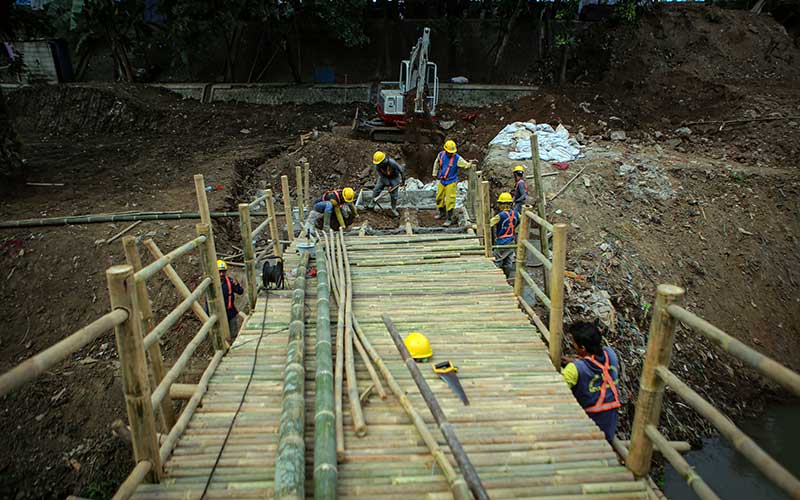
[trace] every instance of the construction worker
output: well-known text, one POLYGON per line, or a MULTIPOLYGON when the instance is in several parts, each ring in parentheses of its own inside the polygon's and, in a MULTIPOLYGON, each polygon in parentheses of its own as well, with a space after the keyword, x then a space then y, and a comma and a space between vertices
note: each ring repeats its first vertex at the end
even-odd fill
POLYGON ((524 167, 521 165, 516 165, 513 170, 513 174, 515 185, 514 184, 513 199, 514 209, 517 213, 521 213, 523 204, 524 204, 528 197, 528 193, 526 181, 524 179, 524 167))
POLYGON ((217 260, 217 265, 220 277, 223 300, 225 304, 227 318, 232 342, 238 334, 238 311, 235 305, 235 294, 242 295, 244 291, 243 287, 234 279, 230 278, 227 274, 227 263, 223 260, 217 260))
MULTIPOLYGON (((519 222, 519 212, 511 208, 513 200, 512 194, 504 192, 499 195, 497 201, 499 206, 500 212, 490 219, 490 226, 495 227, 496 245, 511 245, 515 243, 516 237, 516 228, 519 222)), ((497 248, 493 251, 495 265, 503 270, 507 279, 510 278, 513 272, 515 260, 515 247, 497 248)))
POLYGON ((418 362, 427 362, 433 355, 430 343, 426 336, 418 332, 410 332, 404 339, 404 343, 411 357, 418 362))
POLYGON ((320 217, 323 217, 323 229, 326 231, 331 228, 331 214, 335 213, 339 226, 343 228, 347 226, 342 215, 341 208, 346 205, 357 217, 357 212, 353 203, 355 196, 354 190, 350 187, 345 188, 336 190, 325 191, 321 197, 317 200, 309 214, 306 222, 304 226, 304 233, 309 236, 315 227, 320 217))
POLYGON ((460 168, 466 169, 471 167, 473 162, 466 160, 457 154, 457 148, 456 143, 452 140, 448 140, 444 143, 443 150, 437 156, 433 166, 432 175, 438 179, 438 185, 436 197, 436 202, 439 212, 435 219, 445 218, 444 226, 450 226, 453 221, 453 212, 455 208, 456 200, 458 177, 458 173, 460 168))
POLYGON ((567 363, 561 373, 576 398, 588 415, 604 433, 607 440, 611 442, 615 435, 618 422, 618 410, 621 404, 618 388, 620 365, 615 351, 609 347, 603 347, 600 331, 595 323, 579 322, 572 325, 569 330, 573 338, 573 344, 579 359, 571 360, 563 356, 562 363, 567 363))
POLYGON ((396 218, 399 214, 396 209, 397 205, 399 186, 405 183, 405 168, 393 159, 389 157, 382 151, 376 151, 373 156, 372 162, 376 169, 378 174, 378 180, 373 191, 373 197, 369 208, 375 207, 375 201, 384 189, 389 189, 391 204, 391 212, 396 218))

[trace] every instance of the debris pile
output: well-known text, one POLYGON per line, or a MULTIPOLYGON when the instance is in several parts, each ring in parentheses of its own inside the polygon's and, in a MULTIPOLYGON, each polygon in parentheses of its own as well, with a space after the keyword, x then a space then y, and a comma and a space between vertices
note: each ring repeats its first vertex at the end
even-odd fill
POLYGON ((530 160, 532 157, 530 136, 535 133, 537 135, 540 160, 564 162, 575 160, 582 156, 580 152, 580 145, 574 137, 570 137, 569 132, 563 125, 559 124, 556 129, 547 124, 537 124, 532 121, 527 122, 515 122, 504 127, 489 144, 491 150, 492 146, 498 146, 507 150, 507 157, 512 160, 530 160))

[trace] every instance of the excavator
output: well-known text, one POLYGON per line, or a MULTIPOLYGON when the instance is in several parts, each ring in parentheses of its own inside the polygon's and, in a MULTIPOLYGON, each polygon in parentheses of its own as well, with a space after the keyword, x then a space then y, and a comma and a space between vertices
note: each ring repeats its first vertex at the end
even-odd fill
POLYGON ((403 142, 407 141, 441 143, 444 139, 444 133, 435 125, 435 120, 439 88, 437 65, 429 61, 430 35, 430 28, 426 27, 412 50, 409 58, 401 62, 398 82, 381 82, 377 105, 377 118, 369 119, 357 109, 352 128, 356 134, 366 134, 374 141, 403 142))

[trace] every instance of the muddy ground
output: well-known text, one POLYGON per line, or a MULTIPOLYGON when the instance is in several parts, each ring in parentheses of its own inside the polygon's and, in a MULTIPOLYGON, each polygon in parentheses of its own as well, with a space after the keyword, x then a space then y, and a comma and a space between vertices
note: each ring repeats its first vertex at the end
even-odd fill
MULTIPOLYGON (((686 287, 689 307, 744 342, 797 369, 800 362, 800 177, 795 162, 800 142, 800 82, 797 51, 769 18, 709 9, 669 10, 644 19, 637 27, 611 33, 610 57, 594 57, 595 65, 586 64, 586 80, 559 88, 542 87, 539 96, 481 109, 442 109, 442 118, 457 120, 451 132, 466 157, 481 160, 489 140, 507 123, 521 119, 565 125, 586 147, 586 156, 552 179, 546 190, 552 194, 584 166, 584 174, 549 206, 549 217, 570 223, 569 268, 584 279, 568 281, 568 319, 604 314, 613 328, 608 338, 626 364, 624 383, 630 400, 635 397, 655 285, 668 281, 686 287), (590 310, 591 296, 606 293, 613 310, 590 310), (609 141, 612 130, 626 132, 625 141, 609 141), (647 50, 631 51, 638 43, 647 50)), ((347 183, 359 189, 373 186, 369 158, 377 147, 407 163, 411 174, 427 179, 436 148, 374 143, 330 133, 332 126, 349 123, 356 106, 260 106, 228 104, 205 105, 141 87, 99 84, 90 88, 32 88, 9 97, 16 118, 31 182, 65 183, 50 187, 16 186, 0 200, 0 219, 12 219, 139 210, 194 210, 193 173, 204 173, 208 185, 223 188, 208 195, 213 209, 230 209, 267 185, 278 186, 281 174, 294 175, 294 165, 304 157, 311 163, 312 192, 347 183), (300 135, 317 129, 316 137, 301 146, 300 135)), ((0 438, 0 498, 109 497, 133 465, 128 446, 110 434, 110 423, 125 416, 113 336, 110 332, 27 388, 0 400, 0 423, 7 431, 0 438)), ((109 310, 104 269, 124 259, 120 243, 101 243, 128 225, 123 223, 0 231, 1 304, 0 372, 53 343, 109 310)), ((757 411, 765 397, 786 397, 685 330, 679 331, 672 368, 732 416, 757 411)), ((169 249, 193 236, 194 221, 143 222, 130 233, 169 249)), ((694 439, 710 431, 699 418, 669 395, 664 419, 671 439, 694 439)), ((188 315, 163 344, 168 363, 175 359, 198 326, 188 315)), ((220 254, 237 253, 238 222, 220 219, 216 224, 220 254)), ((169 283, 158 277, 150 288, 155 310, 162 314, 177 303, 169 283)), ((200 274, 196 259, 190 258, 175 267, 191 287, 200 274)), ((395 228, 401 222, 384 214, 363 214, 374 228, 395 228)), ((495 194, 510 184, 500 173, 492 179, 495 194)), ((623 409, 622 434, 626 431, 633 410, 632 401, 623 409)), ((202 352, 190 380, 204 365, 202 352)), ((430 214, 419 214, 423 224, 433 224, 430 214)))

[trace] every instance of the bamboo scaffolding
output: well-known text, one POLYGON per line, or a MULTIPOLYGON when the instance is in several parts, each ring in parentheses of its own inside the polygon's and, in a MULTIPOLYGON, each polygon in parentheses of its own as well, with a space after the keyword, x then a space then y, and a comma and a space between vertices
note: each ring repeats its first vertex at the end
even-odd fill
MULTIPOLYGON (((298 212, 299 221, 302 221, 304 219, 304 202, 305 198, 304 191, 304 185, 302 173, 302 165, 295 165, 296 189, 296 193, 298 212)), ((300 223, 302 226, 302 222, 300 223)))
POLYGON ((316 249, 317 283, 317 307, 315 348, 316 370, 315 374, 314 437, 314 466, 313 470, 314 486, 314 498, 321 500, 332 500, 336 498, 337 473, 336 438, 334 409, 333 370, 329 304, 330 300, 330 287, 326 254, 327 250, 318 241, 316 249))
POLYGON ((269 227, 272 221, 271 217, 268 217, 263 221, 251 232, 251 236, 254 241, 258 240, 259 236, 269 227))
POLYGON ((288 239, 293 242, 295 238, 293 226, 293 221, 291 199, 288 180, 288 176, 282 174, 281 179, 281 184, 283 201, 288 239))
POLYGON ((34 380, 40 375, 78 351, 110 330, 126 322, 130 316, 127 309, 114 309, 86 326, 76 331, 57 343, 26 360, 0 376, 0 397, 5 396, 21 386, 34 380))
MULTIPOLYGON (((208 304, 209 314, 226 319, 215 322, 213 340, 214 350, 225 350, 229 347, 230 337, 230 331, 225 304, 222 293, 221 282, 216 262, 217 258, 211 224, 201 223, 196 225, 196 233, 207 238, 201 248, 200 259, 205 279, 211 279, 211 284, 206 287, 206 303, 208 304)), ((197 196, 205 199, 205 192, 197 196)))
POLYGON ((550 273, 550 311, 548 327, 549 333, 549 349, 551 362, 557 370, 560 366, 562 350, 564 300, 564 279, 566 260, 566 244, 567 224, 560 223, 554 225, 553 233, 552 266, 550 273))
POLYGON ((122 484, 112 498, 112 500, 127 500, 131 498, 138 487, 141 484, 152 469, 152 463, 146 460, 138 462, 127 478, 122 484))
POLYGON ((305 499, 305 450, 304 437, 305 415, 305 398, 304 338, 305 332, 304 319, 306 272, 310 254, 305 253, 301 258, 297 271, 291 306, 291 321, 289 325, 289 336, 283 382, 282 401, 282 408, 280 417, 279 440, 275 464, 274 486, 276 499, 305 499))
POLYGON ((768 378, 778 383, 796 395, 800 397, 800 375, 772 359, 747 346, 718 328, 692 313, 677 305, 670 305, 667 309, 670 315, 698 332, 710 340, 721 349, 735 357, 745 364, 758 371, 768 378))
MULTIPOLYGON (((136 292, 141 311, 139 331, 143 334, 152 330, 155 322, 151 304, 148 294, 146 284, 142 281, 138 281, 136 285, 136 292)), ((159 342, 155 342, 146 348, 150 362, 150 367, 154 384, 159 384, 164 379, 165 371, 163 358, 159 342)), ((157 402, 153 404, 154 408, 159 407, 160 402, 160 417, 163 427, 167 431, 175 424, 176 418, 173 405, 168 393, 157 402)), ((129 236, 123 239, 123 247, 127 263, 132 266, 134 274, 142 268, 141 257, 136 246, 136 238, 129 236)))
POLYGON ((121 309, 129 312, 127 320, 114 326, 118 353, 122 367, 123 388, 128 418, 131 428, 134 459, 137 462, 148 460, 153 464, 153 468, 146 478, 151 482, 158 482, 162 474, 154 412, 151 403, 146 357, 141 334, 139 330, 140 324, 138 320, 140 313, 132 265, 119 265, 110 267, 106 272, 112 310, 121 309))
POLYGON ((134 276, 136 281, 145 281, 179 258, 207 241, 206 236, 200 236, 182 245, 168 253, 163 257, 153 262, 136 272, 134 276))
POLYGON ((351 273, 346 244, 343 234, 343 228, 339 227, 339 237, 343 256, 345 275, 345 334, 344 344, 345 362, 345 368, 347 387, 351 410, 351 417, 353 421, 354 429, 357 436, 362 437, 367 434, 367 430, 359 395, 354 364, 352 316, 352 284, 351 273))
POLYGON ((712 423, 717 430, 744 456, 769 479, 792 497, 796 499, 800 498, 800 481, 762 449, 749 437, 743 432, 725 415, 689 387, 665 366, 659 366, 655 368, 656 375, 697 412, 712 423))
POLYGON ((248 204, 239 204, 238 208, 240 215, 240 229, 245 269, 245 286, 248 310, 252 312, 255 308, 257 293, 255 263, 255 250, 253 240, 255 237, 251 229, 251 223, 248 204))
POLYGON ((523 290, 522 276, 527 260, 526 247, 524 244, 529 237, 529 223, 528 218, 523 216, 520 224, 520 228, 518 234, 518 239, 516 253, 516 261, 514 287, 514 295, 521 299, 523 290))
POLYGON ((415 360, 411 357, 390 317, 385 312, 382 316, 385 325, 406 366, 424 399, 448 445, 451 450, 460 469, 474 497, 479 500, 489 500, 488 496, 475 469, 457 437, 453 428, 446 417, 430 387, 416 364, 415 360))
MULTIPOLYGON (((172 284, 173 284, 183 298, 187 298, 191 295, 191 291, 182 280, 171 264, 168 264, 163 270, 172 284)), ((144 244, 154 258, 158 259, 164 256, 164 255, 152 239, 146 239, 144 244)), ((198 301, 195 301, 191 307, 195 315, 202 323, 208 320, 208 315, 198 301)))
MULTIPOLYGON (((165 333, 176 324, 183 314, 191 308, 192 303, 196 302, 207 290, 211 288, 211 282, 210 278, 204 278, 190 295, 180 303, 160 322, 143 339, 145 349, 149 350, 152 346, 156 344, 165 333)), ((215 311, 212 315, 217 313, 215 311)))
POLYGON ((671 447, 665 437, 658 431, 654 425, 648 424, 645 429, 646 434, 653 444, 687 482, 701 500, 719 500, 719 498, 708 486, 700 476, 696 474, 694 470, 683 458, 680 454, 671 447))
POLYGON ((274 206, 273 195, 271 189, 267 189, 265 192, 267 203, 267 208, 270 231, 271 238, 276 256, 282 259, 283 253, 283 249, 281 245, 280 240, 276 214, 274 206))

